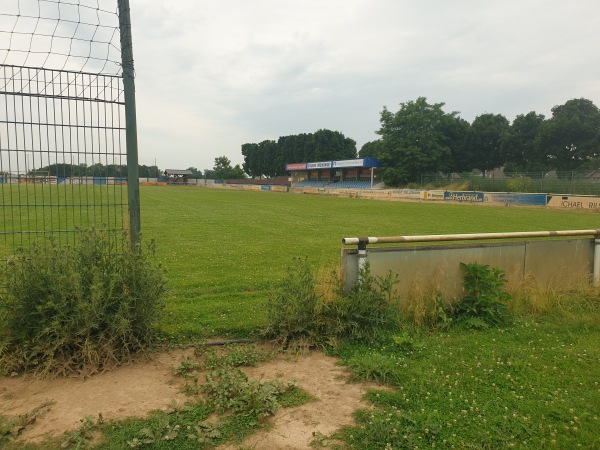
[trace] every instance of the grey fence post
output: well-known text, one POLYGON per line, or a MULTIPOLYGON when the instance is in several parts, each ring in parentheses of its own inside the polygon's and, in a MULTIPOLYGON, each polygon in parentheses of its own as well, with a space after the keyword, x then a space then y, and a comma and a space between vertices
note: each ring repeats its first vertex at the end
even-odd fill
POLYGON ((118 0, 121 45, 126 124, 126 136, 128 179, 128 204, 131 250, 136 250, 141 228, 138 153, 135 93, 133 52, 129 0, 118 0))
POLYGON ((366 263, 367 251, 368 238, 359 238, 358 247, 358 270, 357 277, 358 283, 362 283, 362 273, 366 263))
POLYGON ((599 229, 594 242, 594 247, 593 270, 593 286, 600 286, 600 238, 597 237, 600 236, 600 231, 599 229))

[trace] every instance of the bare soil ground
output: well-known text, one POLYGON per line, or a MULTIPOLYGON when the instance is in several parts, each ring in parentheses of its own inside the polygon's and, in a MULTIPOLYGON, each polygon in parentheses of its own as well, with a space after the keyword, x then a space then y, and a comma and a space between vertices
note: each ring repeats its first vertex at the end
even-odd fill
MULTIPOLYGON (((26 413, 48 401, 52 402, 47 411, 39 415, 35 423, 28 427, 20 437, 22 441, 41 442, 48 436, 55 436, 77 429, 86 416, 97 418, 100 413, 104 419, 119 419, 129 417, 143 417, 151 410, 166 409, 174 402, 183 403, 188 398, 182 393, 183 379, 173 374, 172 369, 184 359, 193 354, 193 350, 178 350, 156 354, 151 360, 120 367, 114 370, 85 379, 38 380, 25 377, 0 378, 0 416, 14 416, 26 413)), ((346 371, 337 364, 337 359, 318 352, 311 352, 304 355, 291 357, 279 356, 274 360, 246 370, 250 378, 293 380, 299 386, 315 396, 317 400, 295 408, 280 409, 270 422, 268 429, 252 436, 243 443, 225 447, 224 449, 236 449, 241 446, 265 450, 276 449, 308 449, 315 436, 327 436, 344 425, 352 423, 352 412, 367 405, 361 399, 366 390, 372 386, 348 383, 346 371)))

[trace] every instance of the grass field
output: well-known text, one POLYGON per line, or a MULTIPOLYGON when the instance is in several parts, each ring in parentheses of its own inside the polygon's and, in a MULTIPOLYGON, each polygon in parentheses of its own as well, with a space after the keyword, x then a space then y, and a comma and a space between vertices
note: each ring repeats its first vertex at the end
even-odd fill
MULTIPOLYGON (((568 294, 565 301, 575 301, 547 316, 519 316, 514 326, 504 330, 435 332, 410 330, 380 346, 346 345, 336 351, 357 379, 376 380, 394 387, 394 391, 373 391, 368 395, 376 409, 356 412, 357 423, 334 436, 342 440, 341 448, 373 449, 428 448, 600 448, 600 395, 598 372, 600 357, 600 314, 597 293, 585 301, 568 294)), ((255 334, 265 323, 264 307, 270 283, 282 278, 295 256, 306 257, 316 272, 337 268, 342 237, 363 235, 380 236, 392 235, 580 229, 598 228, 599 216, 593 212, 510 207, 485 207, 475 205, 392 202, 299 195, 221 190, 149 187, 142 190, 142 224, 145 236, 156 239, 161 257, 169 271, 170 295, 163 330, 175 340, 206 336, 245 336, 255 334)))
MULTIPOLYGON (((548 314, 527 312, 515 317, 513 326, 478 331, 456 328, 434 330, 407 324, 375 344, 345 343, 327 350, 339 356, 356 379, 382 382, 389 388, 369 391, 370 409, 355 412, 356 423, 330 436, 316 436, 313 447, 370 449, 459 448, 496 449, 513 448, 600 449, 600 380, 597 367, 600 360, 600 311, 598 290, 588 289, 551 293, 539 300, 554 305, 548 314)), ((270 284, 281 279, 295 257, 306 257, 316 273, 337 268, 342 237, 365 235, 377 236, 396 235, 548 230, 597 228, 600 216, 595 212, 473 205, 391 202, 316 196, 180 187, 141 187, 143 240, 155 239, 158 255, 168 272, 169 291, 166 316, 161 325, 165 338, 182 343, 208 337, 256 336, 266 323, 265 306, 270 284)), ((98 449, 125 449, 144 430, 161 436, 165 429, 187 428, 212 415, 212 405, 201 402, 180 413, 163 413, 144 419, 97 425, 105 437, 98 449)), ((163 440, 146 445, 149 449, 214 448, 228 439, 255 431, 262 423, 247 417, 230 414, 216 424, 222 435, 201 445, 181 434, 169 441, 163 440)), ((59 448, 52 444, 22 448, 59 448)), ((0 443, 3 422, 0 416, 0 443)))
POLYGON ((496 207, 476 205, 393 202, 319 196, 181 187, 141 187, 142 227, 144 239, 156 239, 159 257, 167 269, 170 291, 166 318, 163 325, 164 331, 174 339, 200 338, 210 336, 245 336, 254 334, 265 322, 263 307, 269 285, 282 277, 294 257, 306 257, 315 269, 333 269, 338 266, 342 237, 365 235, 373 236, 574 229, 593 229, 598 227, 600 216, 587 211, 553 210, 542 208, 496 207))

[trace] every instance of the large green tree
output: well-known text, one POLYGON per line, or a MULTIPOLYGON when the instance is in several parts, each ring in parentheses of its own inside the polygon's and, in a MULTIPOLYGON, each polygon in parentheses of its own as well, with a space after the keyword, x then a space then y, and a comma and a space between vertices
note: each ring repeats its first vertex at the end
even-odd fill
POLYGON ((247 143, 242 145, 242 154, 244 158, 243 168, 246 173, 254 178, 263 176, 272 177, 287 174, 285 167, 288 163, 308 162, 326 160, 336 160, 357 158, 356 142, 339 132, 324 129, 320 129, 314 133, 304 133, 296 135, 281 136, 277 141, 267 140, 260 143, 247 143))
POLYGON ((247 143, 242 145, 241 152, 244 157, 244 162, 242 166, 244 170, 251 178, 260 177, 264 174, 264 168, 262 167, 261 160, 260 149, 259 144, 253 143, 247 143))
POLYGON ((549 162, 554 169, 561 170, 574 170, 585 165, 588 161, 600 156, 600 110, 589 100, 581 98, 567 101, 564 105, 559 105, 552 108, 552 117, 546 121, 540 128, 538 137, 540 145, 548 156, 549 162))
POLYGON ((311 142, 312 146, 312 159, 316 161, 321 160, 335 160, 352 159, 357 157, 356 141, 346 137, 342 133, 325 129, 321 129, 312 134, 311 142))
POLYGON ((503 166, 506 160, 502 150, 502 145, 508 134, 510 123, 507 118, 500 114, 493 114, 487 113, 476 117, 469 128, 466 137, 466 152, 471 162, 471 169, 478 169, 485 171, 494 169, 503 166))
POLYGON ((189 178, 194 179, 199 179, 203 178, 203 171, 198 169, 195 167, 189 167, 186 169, 193 173, 189 176, 189 178))
POLYGON ((416 101, 402 102, 400 108, 395 114, 384 107, 380 117, 381 127, 378 133, 382 137, 381 144, 377 144, 378 156, 384 167, 383 172, 383 177, 386 184, 396 186, 402 185, 408 182, 419 180, 421 174, 449 170, 452 165, 452 156, 457 146, 461 145, 462 136, 459 129, 464 129, 465 123, 458 116, 457 112, 446 113, 442 110, 444 103, 428 104, 426 97, 419 97, 416 101))
POLYGON ((225 156, 221 156, 216 158, 213 168, 213 174, 216 179, 226 180, 229 179, 239 179, 246 178, 245 174, 243 170, 239 164, 234 167, 231 166, 231 161, 225 156))
POLYGON ((518 115, 511 124, 502 144, 502 151, 506 163, 505 168, 505 172, 541 172, 547 170, 548 166, 548 159, 546 154, 538 143, 538 133, 545 120, 544 115, 537 114, 534 110, 525 115, 518 115))
POLYGON ((379 158, 379 154, 380 154, 383 142, 382 140, 374 140, 376 141, 371 141, 364 144, 361 148, 359 152, 359 158, 363 158, 370 157, 379 158))

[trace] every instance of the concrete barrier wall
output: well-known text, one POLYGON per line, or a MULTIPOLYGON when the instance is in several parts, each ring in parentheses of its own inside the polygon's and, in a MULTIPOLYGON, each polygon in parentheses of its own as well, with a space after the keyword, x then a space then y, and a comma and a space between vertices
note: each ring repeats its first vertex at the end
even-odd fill
POLYGON ((245 190, 248 191, 258 191, 281 192, 288 192, 288 186, 272 185, 261 185, 239 184, 216 184, 212 187, 223 189, 245 190))
MULTIPOLYGON (((460 263, 471 263, 476 262, 505 270, 508 279, 512 281, 523 280, 526 276, 543 289, 569 283, 587 277, 591 279, 594 254, 594 239, 590 238, 577 239, 550 240, 484 243, 473 243, 457 245, 409 245, 393 247, 368 247, 366 258, 372 274, 378 276, 385 276, 390 270, 399 275, 397 289, 401 296, 409 297, 419 292, 434 295, 439 292, 447 299, 462 297, 464 275, 460 268, 460 263)), ((354 248, 343 248, 341 256, 342 275, 348 287, 358 278, 358 251, 354 248)))
POLYGON ((547 200, 547 206, 552 207, 570 209, 577 209, 600 210, 600 198, 589 196, 570 196, 552 195, 548 195, 547 200))
MULTIPOLYGON (((300 194, 326 195, 335 197, 358 198, 395 201, 424 201, 485 204, 510 205, 544 206, 554 208, 595 210, 600 211, 600 197, 536 193, 508 193, 473 191, 420 190, 416 189, 335 189, 311 187, 292 187, 276 185, 224 184, 213 180, 191 179, 184 185, 192 186, 242 190, 280 192, 288 192, 300 194)), ((59 177, 48 181, 53 184, 127 184, 125 178, 101 177, 59 177)), ((140 186, 165 186, 170 184, 155 178, 140 178, 140 186)), ((2 177, 0 182, 7 184, 15 184, 28 182, 25 177, 2 177)))
POLYGON ((312 187, 298 188, 292 187, 289 192, 305 194, 319 194, 338 197, 346 197, 385 200, 431 201, 485 204, 510 205, 543 206, 558 208, 600 210, 600 197, 588 196, 551 195, 542 193, 507 193, 472 191, 458 191, 394 189, 370 190, 313 188, 312 187))
POLYGON ((523 193, 484 193, 484 202, 488 203, 509 204, 523 205, 546 206, 547 202, 547 194, 523 193))

